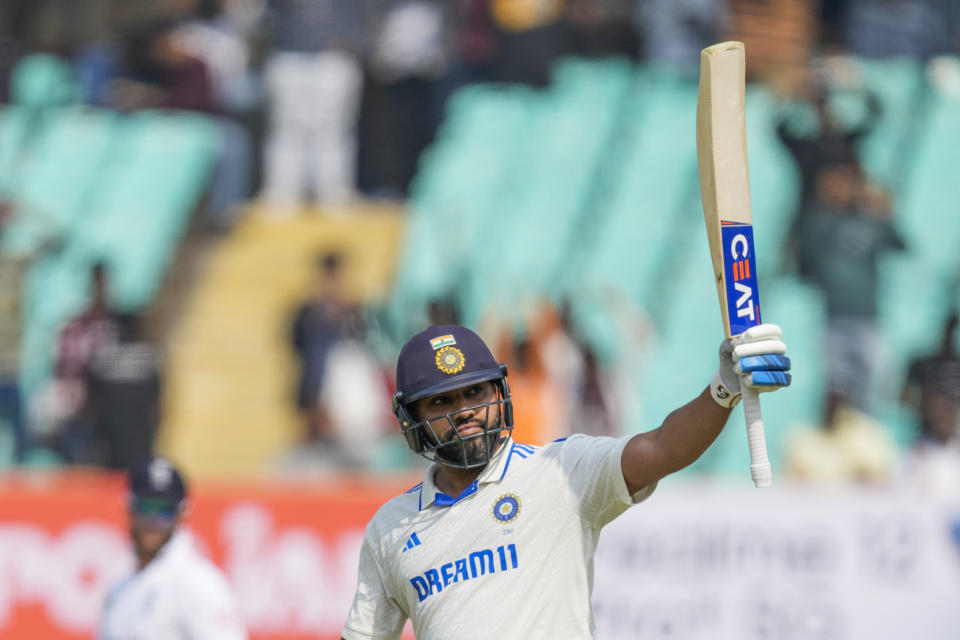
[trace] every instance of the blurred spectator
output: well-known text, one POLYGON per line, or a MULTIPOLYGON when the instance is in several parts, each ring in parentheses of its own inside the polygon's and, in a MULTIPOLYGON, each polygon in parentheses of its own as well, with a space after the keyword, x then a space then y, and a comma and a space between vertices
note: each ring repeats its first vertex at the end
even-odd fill
POLYGON ((498 36, 490 12, 490 0, 456 0, 456 32, 457 56, 451 78, 453 87, 489 80, 492 75, 494 62, 498 54, 499 46, 498 36))
POLYGON ((616 435, 615 403, 612 395, 615 391, 615 387, 590 344, 577 335, 572 319, 572 309, 568 303, 563 303, 557 311, 551 306, 545 306, 536 322, 534 334, 539 336, 539 350, 547 375, 558 388, 563 399, 563 406, 558 418, 564 420, 555 427, 559 437, 577 433, 587 433, 593 435, 616 435))
POLYGON ((820 5, 819 17, 820 37, 820 49, 833 49, 833 50, 844 47, 845 38, 844 29, 846 17, 851 0, 821 0, 820 5))
POLYGON ((324 408, 334 442, 334 447, 320 442, 321 458, 326 458, 324 465, 342 468, 367 467, 372 464, 380 441, 386 435, 395 436, 393 415, 388 411, 391 396, 383 369, 374 357, 361 335, 347 335, 332 346, 326 361, 326 371, 319 401, 324 408))
POLYGON ((562 20, 564 12, 564 0, 489 0, 490 10, 499 40, 498 56, 494 66, 493 81, 519 83, 542 87, 549 85, 552 65, 557 58, 565 53, 567 46, 566 33, 562 20))
POLYGON ((559 308, 547 300, 539 304, 523 329, 512 333, 505 327, 499 327, 498 353, 504 353, 510 368, 511 392, 514 398, 525 398, 517 407, 526 407, 516 414, 514 431, 519 434, 518 438, 540 445, 576 432, 596 435, 616 435, 616 402, 614 397, 616 386, 588 343, 577 336, 572 325, 569 305, 563 304, 559 308))
POLYGON ((40 8, 35 18, 35 23, 38 30, 46 33, 44 37, 55 43, 51 46, 40 46, 40 50, 56 51, 71 59, 78 82, 80 100, 98 106, 107 106, 110 83, 116 78, 121 69, 124 52, 123 36, 136 24, 157 12, 151 6, 163 4, 144 0, 45 0, 33 3, 40 8))
POLYGON ((300 371, 296 402, 303 418, 305 442, 333 445, 335 439, 327 406, 323 401, 323 392, 329 367, 329 357, 335 346, 342 340, 356 332, 359 322, 358 310, 347 300, 343 272, 343 257, 337 253, 322 253, 317 260, 317 275, 312 295, 300 305, 293 318, 291 340, 299 361, 300 371))
POLYGON ((438 0, 386 0, 371 51, 371 64, 378 77, 385 82, 397 82, 409 78, 420 78, 433 81, 443 75, 450 61, 452 38, 450 25, 452 18, 447 12, 447 4, 438 0))
POLYGON ((597 435, 593 424, 584 422, 581 412, 582 398, 585 379, 584 354, 570 329, 569 314, 565 308, 556 313, 550 306, 540 316, 533 330, 534 335, 539 336, 539 354, 546 374, 559 391, 559 397, 562 404, 555 418, 562 421, 555 426, 557 437, 569 435, 575 432, 581 432, 597 435))
POLYGON ((0 102, 5 103, 10 102, 9 80, 11 72, 16 62, 24 53, 26 49, 26 44, 23 40, 26 31, 25 26, 30 8, 33 3, 28 0, 8 0, 0 4, 0 102))
POLYGON ((834 390, 827 393, 822 424, 817 426, 799 426, 788 437, 785 458, 786 474, 792 478, 807 483, 831 485, 851 483, 882 483, 891 479, 896 461, 896 449, 894 443, 882 425, 849 404, 841 393, 834 390))
POLYGON ((279 209, 294 206, 304 202, 312 189, 313 198, 326 205, 342 205, 354 197, 356 186, 356 130, 362 80, 362 61, 369 49, 373 26, 369 0, 269 0, 266 16, 272 47, 264 72, 269 99, 269 129, 265 147, 263 200, 279 209))
POLYGON ((824 167, 842 162, 856 162, 858 143, 874 129, 881 114, 881 105, 876 95, 866 87, 853 88, 840 85, 836 77, 840 74, 839 70, 829 71, 826 62, 820 69, 811 71, 812 79, 806 94, 799 102, 784 110, 777 125, 778 136, 793 157, 800 176, 800 197, 793 218, 794 229, 798 228, 800 218, 808 209, 810 201, 815 197, 817 179, 820 172, 824 167), (831 96, 839 90, 858 97, 864 105, 865 116, 858 122, 844 122, 837 118, 831 106, 831 96), (813 121, 798 117, 796 108, 802 106, 812 107, 813 121), (806 124, 805 131, 798 131, 799 122, 806 124))
POLYGON ((111 107, 113 83, 118 77, 127 77, 131 74, 128 57, 131 35, 140 36, 148 26, 166 25, 171 28, 185 20, 195 11, 198 0, 53 0, 66 22, 71 44, 69 50, 82 90, 83 100, 96 106, 111 107), (83 29, 77 29, 77 23, 86 23, 83 29))
POLYGON ((262 99, 262 92, 258 79, 251 66, 252 51, 248 40, 251 36, 244 30, 250 28, 244 17, 236 15, 240 5, 247 7, 247 11, 253 11, 249 1, 237 0, 190 0, 191 9, 173 29, 171 37, 176 47, 187 55, 203 62, 210 76, 214 106, 220 114, 238 115, 258 107, 262 99))
POLYGON ((445 324, 459 324, 460 312, 455 298, 451 295, 437 298, 429 302, 427 306, 427 317, 430 326, 445 324))
MULTIPOLYGON (((30 268, 47 254, 59 250, 62 240, 62 229, 39 209, 25 206, 19 201, 0 196, 0 424, 9 424, 13 437, 12 453, 14 461, 23 462, 32 445, 28 413, 20 384, 22 340, 25 318, 25 282, 30 268)), ((18 166, 5 167, 4 181, 0 182, 0 192, 6 191, 11 185, 16 185, 20 176, 18 158, 29 151, 25 148, 14 155, 11 163, 18 166)))
MULTIPOLYGON (((22 300, 23 279, 30 262, 30 256, 0 251, 0 424, 12 434, 12 458, 14 462, 21 462, 28 447, 28 438, 19 383, 23 307, 22 300)), ((0 201, 0 240, 7 223, 13 218, 13 204, 0 201)))
POLYGON ((502 341, 497 353, 505 353, 509 368, 511 394, 514 400, 514 423, 513 436, 520 442, 542 445, 569 434, 567 430, 568 425, 561 417, 564 402, 563 391, 548 374, 540 349, 539 338, 530 331, 525 331, 521 334, 508 338, 509 342, 502 341))
POLYGON ((569 54, 592 58, 611 56, 624 56, 630 58, 637 58, 639 54, 639 44, 634 27, 634 0, 567 0, 566 17, 570 35, 569 54))
POLYGON ((128 36, 124 66, 119 77, 111 82, 108 91, 108 101, 110 106, 122 111, 151 108, 164 108, 211 112, 214 107, 213 87, 207 67, 201 60, 189 54, 174 36, 176 23, 168 19, 157 19, 137 26, 128 36))
POLYGON ((92 440, 93 462, 110 469, 130 469, 136 463, 152 457, 153 447, 160 419, 161 371, 159 357, 154 347, 144 339, 141 317, 124 313, 117 318, 118 338, 116 342, 106 344, 96 352, 91 363, 88 384, 87 414, 92 428, 92 440))
POLYGON ((254 157, 251 127, 257 120, 264 98, 259 76, 251 69, 251 53, 246 30, 249 26, 240 10, 255 11, 248 0, 189 0, 190 14, 173 30, 171 37, 177 48, 203 62, 209 73, 212 87, 212 101, 221 140, 221 151, 206 203, 213 225, 222 228, 229 227, 238 215, 238 206, 253 194, 254 157))
POLYGON ((816 53, 819 37, 818 11, 820 3, 807 0, 724 0, 714 4, 721 5, 728 18, 723 24, 717 40, 735 40, 747 43, 746 70, 748 78, 762 80, 772 86, 793 86, 797 75, 816 53))
POLYGON ((122 111, 149 108, 164 108, 197 111, 210 115, 217 126, 220 138, 216 167, 212 177, 205 205, 211 225, 216 228, 227 228, 236 217, 238 206, 252 195, 253 159, 250 134, 238 120, 244 109, 254 108, 257 97, 256 84, 248 72, 246 43, 221 16, 220 5, 209 0, 199 4, 197 17, 162 18, 140 25, 129 35, 124 67, 109 85, 108 105, 122 111))
POLYGON ((447 0, 384 0, 380 22, 372 46, 368 78, 363 97, 363 128, 361 162, 364 187, 369 193, 391 197, 405 197, 410 183, 416 172, 419 157, 432 140, 441 119, 447 84, 444 80, 454 53, 454 39, 452 7, 447 0))
POLYGON ((873 378, 882 352, 876 326, 880 260, 889 252, 904 250, 904 244, 891 222, 892 208, 889 194, 879 186, 867 183, 860 166, 852 162, 841 162, 822 169, 818 174, 815 197, 811 200, 804 224, 799 229, 799 272, 821 290, 826 301, 827 338, 825 350, 829 391, 842 393, 851 406, 861 411, 868 411, 873 378))
POLYGON ((105 263, 99 262, 90 267, 91 285, 90 302, 84 310, 71 318, 61 330, 56 348, 55 378, 51 387, 48 400, 51 404, 45 411, 49 423, 40 427, 43 434, 68 463, 90 463, 93 459, 93 433, 88 412, 89 389, 88 385, 92 363, 100 350, 116 342, 118 333, 117 315, 110 306, 108 295, 108 276, 105 263))
POLYGON ((925 60, 935 55, 956 51, 956 32, 951 32, 950 7, 953 3, 934 0, 850 0, 846 24, 846 39, 849 50, 852 54, 873 57, 886 57, 899 56, 925 60))
POLYGON ((919 433, 906 462, 907 481, 927 495, 938 497, 956 497, 960 482, 960 355, 957 350, 956 337, 958 314, 954 310, 946 320, 941 344, 935 353, 914 360, 910 365, 902 396, 904 403, 915 411, 919 420, 919 433))
POLYGON ((297 473, 336 468, 356 468, 371 465, 386 425, 392 425, 392 414, 386 411, 390 394, 383 368, 373 356, 365 340, 365 332, 359 308, 348 300, 343 274, 343 256, 335 252, 323 252, 317 258, 317 276, 313 293, 296 311, 292 325, 292 342, 298 356, 300 368, 297 401, 304 425, 304 439, 282 457, 276 465, 283 471, 297 473))
POLYGON ((580 390, 580 402, 577 425, 574 431, 615 437, 621 435, 617 431, 618 417, 616 413, 615 398, 611 396, 616 392, 616 387, 593 349, 584 341, 579 342, 583 357, 583 375, 580 390))
POLYGON ((643 49, 641 57, 645 60, 660 63, 672 69, 691 75, 698 74, 701 49, 721 40, 728 18, 727 4, 714 0, 638 0, 636 13, 637 27, 643 49))

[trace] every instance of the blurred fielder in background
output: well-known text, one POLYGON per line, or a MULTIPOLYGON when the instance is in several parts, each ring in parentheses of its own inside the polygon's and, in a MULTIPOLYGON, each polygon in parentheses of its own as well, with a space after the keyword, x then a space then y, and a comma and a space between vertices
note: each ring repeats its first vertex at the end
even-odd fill
POLYGON ((421 483, 382 506, 368 525, 360 556, 358 586, 342 636, 345 640, 398 639, 408 617, 419 640, 502 638, 593 638, 595 629, 591 604, 594 554, 601 528, 652 493, 660 479, 693 463, 718 436, 741 394, 741 383, 769 392, 790 383, 790 364, 778 325, 754 326, 735 340, 721 343, 719 368, 711 384, 692 401, 672 412, 656 430, 617 439, 579 434, 538 447, 512 442, 513 410, 505 365, 498 364, 483 341, 472 330, 456 325, 435 326, 412 337, 399 353, 393 409, 410 449, 433 462, 421 483))
POLYGON ((233 595, 226 579, 219 569, 197 550, 191 535, 177 530, 185 511, 186 499, 185 484, 179 472, 165 460, 158 458, 131 470, 129 489, 130 530, 136 558, 136 571, 111 589, 103 609, 99 638, 106 640, 243 640, 247 638, 233 595))

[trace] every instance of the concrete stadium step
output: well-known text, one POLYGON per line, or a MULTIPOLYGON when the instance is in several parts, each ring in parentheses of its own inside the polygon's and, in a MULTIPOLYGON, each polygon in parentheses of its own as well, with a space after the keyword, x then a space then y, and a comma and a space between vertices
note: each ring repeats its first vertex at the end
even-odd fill
POLYGON ((296 369, 288 338, 290 315, 309 290, 315 276, 315 256, 321 251, 337 249, 344 255, 344 277, 356 301, 377 302, 387 298, 405 225, 402 205, 361 203, 336 214, 308 209, 287 216, 253 204, 239 223, 208 256, 168 342, 167 382, 163 422, 158 449, 181 465, 190 477, 236 478, 270 473, 272 462, 294 445, 299 436, 299 422, 293 404, 296 369))

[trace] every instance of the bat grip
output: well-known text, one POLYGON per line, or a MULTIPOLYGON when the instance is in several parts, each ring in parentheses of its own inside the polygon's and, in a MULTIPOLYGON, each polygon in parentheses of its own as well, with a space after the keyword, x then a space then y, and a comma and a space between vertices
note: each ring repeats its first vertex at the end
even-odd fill
POLYGON ((768 459, 760 404, 757 391, 742 383, 742 401, 746 423, 751 462, 751 475, 756 488, 770 487, 772 483, 771 467, 768 459))

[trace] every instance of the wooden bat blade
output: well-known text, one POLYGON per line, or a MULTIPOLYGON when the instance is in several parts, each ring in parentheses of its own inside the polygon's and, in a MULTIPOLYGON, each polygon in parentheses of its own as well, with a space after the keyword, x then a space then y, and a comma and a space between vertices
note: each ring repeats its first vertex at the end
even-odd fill
POLYGON ((725 334, 729 337, 735 335, 760 322, 756 282, 756 266, 754 254, 746 139, 745 108, 745 57, 742 42, 724 42, 702 50, 697 115, 697 151, 702 204, 725 334))
MULTIPOLYGON (((750 199, 745 116, 745 54, 743 44, 738 42, 724 42, 702 50, 697 115, 697 151, 702 203, 725 335, 729 338, 739 335, 750 327, 761 323, 750 199)), ((761 411, 756 391, 741 383, 751 460, 751 474, 756 487, 767 487, 772 484, 770 465, 767 456, 761 411)))

